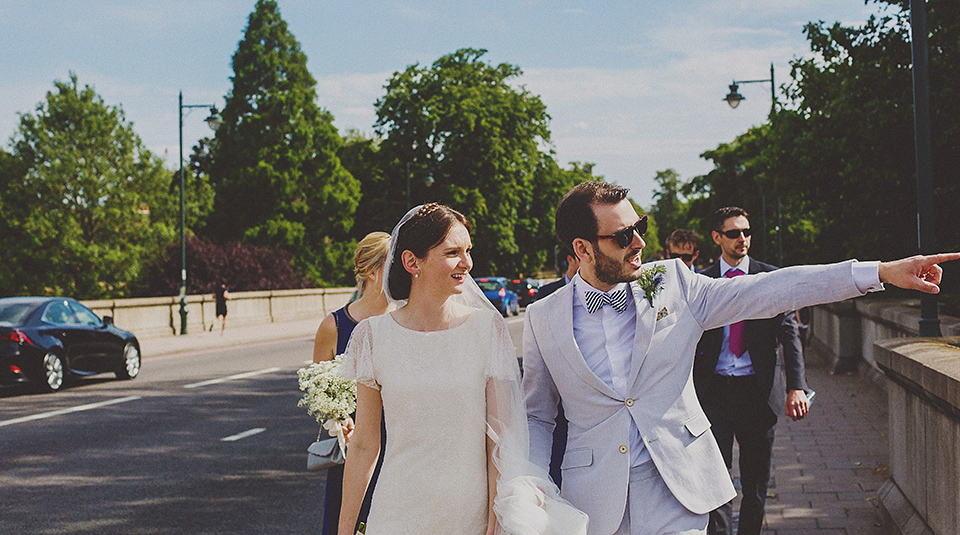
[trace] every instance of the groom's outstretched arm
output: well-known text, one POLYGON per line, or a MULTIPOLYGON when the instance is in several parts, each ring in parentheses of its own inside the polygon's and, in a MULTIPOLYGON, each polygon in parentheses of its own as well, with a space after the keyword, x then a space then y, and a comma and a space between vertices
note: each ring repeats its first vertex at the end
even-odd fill
POLYGON ((543 469, 549 472, 552 451, 553 437, 559 400, 559 394, 549 371, 544 362, 540 346, 533 328, 531 318, 536 316, 538 305, 530 305, 525 316, 522 350, 524 372, 522 381, 523 391, 526 407, 530 438, 530 460, 543 469))
POLYGON ((878 269, 880 281, 884 283, 889 283, 902 288, 916 290, 933 294, 939 293, 939 286, 942 276, 942 268, 937 264, 960 259, 960 253, 945 253, 933 255, 920 255, 889 262, 880 262, 878 269))

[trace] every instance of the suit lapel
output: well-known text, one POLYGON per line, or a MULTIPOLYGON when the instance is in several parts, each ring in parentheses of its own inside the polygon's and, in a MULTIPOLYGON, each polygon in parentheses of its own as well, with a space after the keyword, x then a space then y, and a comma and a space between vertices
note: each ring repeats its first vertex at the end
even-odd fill
POLYGON ((589 368, 574 338, 573 319, 573 310, 575 294, 573 290, 573 284, 568 284, 556 291, 559 304, 553 309, 557 312, 548 316, 548 324, 559 351, 570 367, 573 372, 585 382, 606 396, 619 398, 618 394, 589 368))
POLYGON ((656 310, 645 300, 643 289, 635 282, 631 282, 630 287, 636 305, 636 328, 632 358, 629 385, 635 384, 640 369, 650 349, 656 324, 656 310))

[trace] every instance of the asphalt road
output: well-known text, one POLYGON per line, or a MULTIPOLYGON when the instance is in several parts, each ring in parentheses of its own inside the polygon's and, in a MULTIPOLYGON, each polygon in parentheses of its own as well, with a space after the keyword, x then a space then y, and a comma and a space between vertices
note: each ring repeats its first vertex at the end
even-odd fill
MULTIPOLYGON (((311 358, 313 337, 144 359, 142 374, 134 381, 120 381, 107 374, 84 380, 56 394, 37 395, 19 387, 0 389, 0 534, 208 534, 319 533, 325 473, 305 471, 305 448, 315 439, 318 426, 297 403, 300 397, 295 372, 311 358)), ((522 324, 517 317, 508 321, 515 344, 520 347, 522 324)))

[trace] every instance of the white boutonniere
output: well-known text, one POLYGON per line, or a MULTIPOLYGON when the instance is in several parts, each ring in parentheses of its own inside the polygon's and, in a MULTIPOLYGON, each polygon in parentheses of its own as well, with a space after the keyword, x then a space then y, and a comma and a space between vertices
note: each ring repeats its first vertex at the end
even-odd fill
POLYGON ((651 268, 642 270, 637 282, 640 287, 644 292, 644 296, 652 308, 654 299, 661 290, 663 286, 664 276, 666 269, 663 265, 657 265, 651 268))

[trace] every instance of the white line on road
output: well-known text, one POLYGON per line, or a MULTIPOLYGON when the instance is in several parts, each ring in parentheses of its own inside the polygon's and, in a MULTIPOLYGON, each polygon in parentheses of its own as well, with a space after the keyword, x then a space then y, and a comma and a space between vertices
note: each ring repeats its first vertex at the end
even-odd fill
POLYGON ((8 420, 0 421, 0 427, 33 421, 57 416, 94 409, 125 402, 141 399, 141 396, 130 396, 119 398, 62 409, 8 420))
POLYGON ((194 388, 216 384, 217 384, 233 380, 242 379, 273 372, 279 371, 282 369, 278 367, 272 367, 270 368, 248 372, 225 377, 185 385, 184 388, 194 388))
POLYGON ((237 434, 222 438, 222 441, 230 442, 239 440, 264 432, 267 428, 254 428, 237 434))

